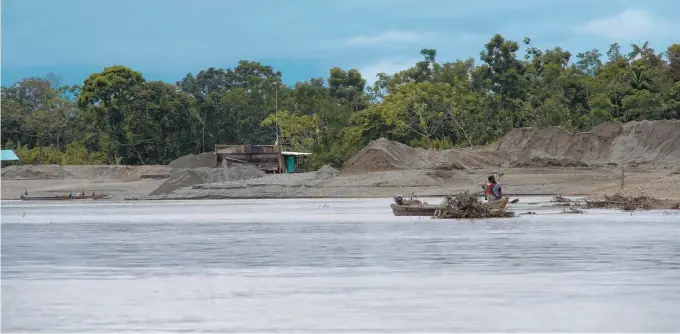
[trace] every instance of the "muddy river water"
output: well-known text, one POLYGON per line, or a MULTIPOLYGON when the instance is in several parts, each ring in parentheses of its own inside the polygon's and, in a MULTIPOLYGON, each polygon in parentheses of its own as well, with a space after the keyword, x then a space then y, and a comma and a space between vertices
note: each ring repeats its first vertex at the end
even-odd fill
POLYGON ((2 332, 94 332, 209 331, 217 332, 332 331, 412 331, 423 332, 481 331, 680 332, 680 215, 661 211, 628 214, 592 210, 583 215, 563 214, 524 203, 545 200, 523 198, 515 207, 518 212, 533 210, 539 214, 507 219, 469 221, 447 221, 391 216, 390 199, 302 200, 245 200, 164 202, 2 203, 2 332))

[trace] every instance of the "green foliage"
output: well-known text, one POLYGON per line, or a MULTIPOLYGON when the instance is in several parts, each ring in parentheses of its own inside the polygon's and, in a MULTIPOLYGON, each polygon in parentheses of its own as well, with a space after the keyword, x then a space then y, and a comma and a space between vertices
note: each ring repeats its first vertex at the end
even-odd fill
POLYGON ((319 125, 317 116, 301 115, 303 116, 294 115, 284 109, 277 112, 270 115, 261 122, 261 126, 270 126, 276 123, 281 129, 281 135, 289 140, 292 145, 291 149, 295 151, 305 151, 310 150, 313 145, 319 140, 319 125))
POLYGON ((519 43, 495 34, 482 48, 477 65, 474 58, 439 63, 436 49, 420 49, 422 59, 409 68, 394 74, 379 73, 375 83, 370 87, 357 69, 331 68, 326 78, 315 78, 288 86, 281 82, 281 73, 259 62, 242 60, 232 68, 209 68, 186 76, 174 85, 161 82, 147 82, 140 73, 123 66, 111 66, 91 75, 81 85, 59 86, 57 77, 27 78, 10 87, 2 87, 2 141, 5 147, 15 147, 24 163, 50 163, 79 164, 92 163, 163 164, 185 154, 211 151, 216 144, 240 143, 271 144, 278 138, 291 149, 313 152, 308 167, 315 168, 327 164, 337 167, 370 141, 382 137, 420 147, 442 149, 483 145, 496 141, 513 128, 558 126, 573 132, 588 130, 602 122, 667 119, 680 119, 680 44, 670 45, 659 55, 648 42, 624 47, 614 42, 605 53, 608 60, 603 60, 601 50, 591 49, 573 54, 559 47, 538 50, 529 38, 525 38, 526 53, 520 57, 519 43))
POLYGON ((107 163, 106 155, 101 152, 88 152, 81 143, 69 143, 65 151, 62 151, 53 146, 28 148, 27 146, 18 146, 15 151, 21 162, 25 164, 49 164, 72 165, 101 165, 107 163))

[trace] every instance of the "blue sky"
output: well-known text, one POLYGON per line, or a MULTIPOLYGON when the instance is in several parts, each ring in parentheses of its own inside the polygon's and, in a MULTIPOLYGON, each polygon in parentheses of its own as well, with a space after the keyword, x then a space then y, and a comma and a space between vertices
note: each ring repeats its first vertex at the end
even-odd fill
POLYGON ((358 68, 369 82, 380 72, 392 73, 408 67, 420 58, 419 51, 423 48, 438 49, 438 59, 446 61, 471 57, 478 61, 480 51, 494 33, 519 42, 528 35, 536 47, 547 48, 559 45, 575 54, 596 47, 604 54, 609 44, 616 41, 628 48, 629 44, 647 41, 658 51, 680 41, 680 1, 674 0, 576 0, 564 1, 542 0, 486 0, 482 1, 432 0, 160 0, 2 0, 2 85, 8 85, 27 76, 43 76, 51 72, 59 76, 64 84, 80 83, 91 73, 116 64, 126 65, 143 73, 147 80, 161 80, 174 83, 188 73, 194 73, 209 67, 232 67, 241 59, 260 61, 282 71, 284 82, 291 84, 314 77, 326 77, 331 67, 358 68))

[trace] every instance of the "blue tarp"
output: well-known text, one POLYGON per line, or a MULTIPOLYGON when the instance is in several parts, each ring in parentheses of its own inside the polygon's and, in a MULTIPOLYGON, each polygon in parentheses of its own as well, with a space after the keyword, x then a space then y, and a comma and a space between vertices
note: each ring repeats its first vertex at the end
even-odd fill
POLYGON ((1 150, 1 161, 14 161, 19 160, 19 159, 15 153, 11 150, 1 150))

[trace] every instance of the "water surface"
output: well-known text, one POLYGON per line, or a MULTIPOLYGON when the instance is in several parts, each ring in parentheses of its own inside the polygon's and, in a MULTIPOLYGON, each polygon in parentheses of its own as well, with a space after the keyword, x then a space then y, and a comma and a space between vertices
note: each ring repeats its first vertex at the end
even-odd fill
MULTIPOLYGON (((591 211, 584 215, 555 214, 560 210, 538 210, 539 215, 507 219, 468 221, 446 221, 391 216, 388 200, 237 200, 225 201, 52 203, 2 202, 2 332, 42 332, 257 331, 419 331, 501 331, 680 332, 680 216, 655 212, 627 214, 591 211)), ((524 203, 517 211, 532 209, 524 203)))

